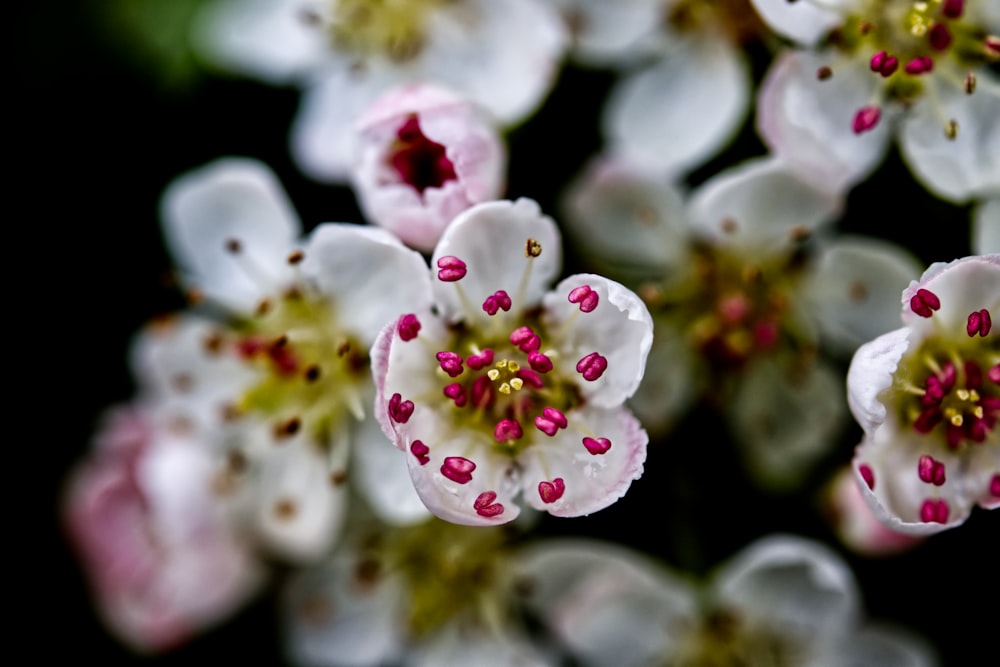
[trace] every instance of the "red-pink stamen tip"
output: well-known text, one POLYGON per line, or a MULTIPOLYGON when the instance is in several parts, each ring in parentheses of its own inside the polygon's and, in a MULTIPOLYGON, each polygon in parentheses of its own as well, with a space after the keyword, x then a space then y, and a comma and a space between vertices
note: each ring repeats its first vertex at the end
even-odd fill
POLYGON ((493 317, 500 310, 509 311, 512 305, 512 301, 508 294, 503 290, 499 290, 492 295, 487 297, 484 301, 482 305, 483 310, 493 317))
POLYGON ((505 507, 500 503, 494 502, 498 495, 493 491, 485 491, 478 496, 474 502, 473 506, 479 516, 488 517, 493 517, 503 513, 505 507))
POLYGON ((484 349, 478 354, 471 355, 466 358, 465 362, 472 370, 479 370, 491 364, 494 358, 494 353, 492 349, 484 349))
POLYGON ((582 441, 583 444, 590 454, 595 455, 603 455, 611 448, 612 444, 608 438, 598 438, 584 437, 582 441))
POLYGON ((455 382, 444 387, 443 392, 446 397, 454 401, 456 407, 463 407, 467 404, 468 398, 467 393, 464 387, 461 383, 455 382))
POLYGON ((873 490, 875 485, 875 477, 872 468, 867 464, 862 464, 858 467, 858 471, 861 477, 870 490, 873 490))
POLYGON ((509 339, 512 344, 518 346, 522 351, 527 352, 537 351, 541 345, 541 339, 529 326, 523 326, 514 330, 510 335, 509 339))
POLYGON ((444 282, 454 282, 463 279, 467 272, 467 266, 465 262, 454 256, 443 256, 436 261, 439 268, 438 279, 444 282))
POLYGON ((969 337, 973 337, 978 334, 981 338, 988 335, 992 326, 991 315, 987 309, 981 309, 981 310, 970 313, 967 322, 967 333, 969 337))
POLYGON ((517 371, 516 375, 520 378, 533 389, 540 389, 545 385, 540 375, 531 369, 523 369, 523 368, 517 371))
POLYGON ((554 436, 557 430, 566 428, 568 423, 565 414, 559 410, 551 407, 544 407, 542 415, 536 416, 534 421, 537 428, 548 436, 554 436))
POLYGON ((599 302, 599 294, 588 285, 584 285, 575 288, 569 292, 568 299, 570 303, 579 304, 580 312, 588 313, 593 311, 597 306, 599 302))
POLYGON ((413 402, 408 400, 404 401, 399 393, 394 393, 391 397, 388 403, 388 413, 393 420, 398 423, 406 423, 409 419, 413 412, 414 406, 413 402))
POLYGON ((941 10, 942 15, 950 19, 955 19, 962 16, 964 9, 964 0, 944 0, 941 10))
POLYGON ((987 373, 987 377, 993 382, 1000 385, 1000 363, 991 368, 987 373))
POLYGON ((416 338, 421 328, 421 324, 416 315, 411 313, 402 316, 399 321, 397 327, 397 332, 400 338, 404 341, 409 341, 416 338))
POLYGON ((879 121, 881 114, 879 106, 865 106, 858 110, 854 117, 853 124, 853 130, 855 134, 860 134, 874 128, 879 121))
POLYGON ((990 482, 990 494, 995 497, 1000 497, 1000 474, 994 474, 990 482))
POLYGON ((953 38, 951 33, 947 26, 943 23, 936 23, 928 32, 928 37, 931 47, 937 51, 945 51, 951 45, 953 38))
POLYGON ((933 70, 934 64, 933 59, 929 56, 919 56, 910 60, 905 67, 905 72, 912 75, 918 75, 927 73, 933 70))
POLYGON ((449 479, 457 483, 462 484, 468 483, 472 478, 472 473, 476 468, 476 464, 470 460, 463 457, 446 457, 440 469, 442 474, 449 479))
POLYGON ((440 366, 450 377, 456 377, 463 372, 462 362, 463 363, 461 356, 456 353, 448 351, 442 351, 435 354, 440 366))
POLYGON ((496 425, 494 431, 494 437, 497 442, 506 442, 519 439, 523 436, 523 431, 521 426, 518 421, 510 419, 502 419, 496 425))
POLYGON ((932 522, 941 523, 946 523, 950 512, 948 504, 944 499, 926 499, 922 504, 920 510, 920 518, 922 522, 928 523, 932 522))
POLYGON ((939 486, 943 485, 946 481, 944 464, 928 455, 922 455, 918 462, 918 475, 923 482, 939 486))
POLYGON ((560 499, 563 495, 565 491, 565 484, 563 478, 556 478, 551 481, 541 481, 538 485, 538 492, 541 499, 544 503, 552 503, 560 499))
POLYGON ((429 449, 421 440, 414 440, 411 444, 410 449, 411 453, 416 457, 420 465, 426 465, 430 460, 428 455, 429 449))
POLYGON ((589 381, 594 381, 601 377, 601 376, 608 367, 608 363, 606 358, 596 352, 592 352, 579 360, 576 366, 576 370, 583 375, 584 378, 589 381))
POLYGON ((527 359, 529 364, 533 370, 543 374, 552 370, 554 366, 550 358, 546 355, 537 351, 529 352, 527 359))
POLYGON ((926 289, 921 288, 911 297, 910 304, 911 310, 916 314, 922 317, 928 318, 932 316, 933 312, 939 310, 941 305, 939 299, 936 294, 926 289))

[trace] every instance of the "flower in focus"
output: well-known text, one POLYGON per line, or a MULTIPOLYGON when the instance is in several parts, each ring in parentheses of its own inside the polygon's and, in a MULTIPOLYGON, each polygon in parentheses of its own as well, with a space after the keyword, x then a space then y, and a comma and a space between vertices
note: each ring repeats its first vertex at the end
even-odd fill
POLYGON ((204 57, 224 67, 275 83, 296 83, 304 87, 304 97, 292 128, 292 152, 302 171, 321 181, 346 182, 353 153, 353 121, 379 94, 400 83, 421 81, 444 85, 487 109, 497 121, 507 126, 523 120, 536 108, 555 80, 566 41, 565 32, 557 14, 542 0, 414 0, 387 2, 359 0, 215 0, 196 24, 195 41, 204 57))
POLYGON ((602 270, 634 287, 649 308, 657 329, 646 376, 630 404, 648 429, 665 433, 696 399, 705 398, 725 416, 752 475, 768 487, 787 487, 802 481, 804 470, 829 448, 846 415, 840 376, 819 354, 821 347, 846 356, 865 340, 895 326, 885 311, 908 280, 919 273, 916 263, 902 250, 887 243, 859 237, 829 238, 823 229, 840 210, 841 198, 803 182, 792 167, 775 157, 750 161, 708 180, 688 197, 639 167, 613 159, 596 160, 566 194, 567 223, 584 256, 602 270))
POLYGON ((848 399, 852 411, 865 433, 855 453, 854 468, 860 487, 878 519, 893 530, 921 536, 963 524, 975 504, 990 509, 1000 506, 1000 335, 992 323, 992 314, 1000 312, 1000 254, 991 254, 935 264, 903 291, 903 327, 883 335, 862 346, 855 355, 848 374, 848 399))
POLYGON ((590 66, 616 66, 625 71, 612 90, 602 117, 602 127, 609 151, 674 175, 694 168, 719 151, 737 132, 750 107, 752 83, 745 45, 762 39, 770 33, 747 0, 704 2, 697 0, 556 0, 573 36, 572 54, 577 61, 590 66))
POLYGON ((107 415, 90 457, 76 467, 67 484, 62 506, 68 533, 85 566, 97 606, 107 625, 121 640, 140 652, 155 652, 172 648, 227 617, 258 590, 264 570, 254 557, 250 543, 240 534, 212 490, 213 461, 185 429, 161 421, 140 405, 115 409, 107 415))
POLYGON ((432 251, 445 228, 457 214, 474 204, 498 198, 503 190, 506 161, 505 149, 491 121, 472 103, 437 87, 424 84, 412 84, 395 88, 380 97, 357 121, 359 156, 352 172, 352 182, 363 212, 370 221, 393 232, 407 245, 428 252, 432 251))
POLYGON ((375 412, 388 436, 405 452, 413 484, 424 503, 437 516, 459 524, 486 525, 512 521, 521 510, 512 500, 522 492, 528 505, 558 516, 578 516, 597 511, 616 501, 641 474, 647 443, 646 433, 623 404, 640 383, 653 333, 648 311, 636 295, 616 282, 591 274, 570 275, 549 292, 547 288, 561 268, 561 241, 555 224, 529 199, 483 203, 462 213, 445 232, 433 255, 433 304, 411 310, 383 330, 372 349, 372 368, 378 390, 375 412))
POLYGON ((521 666, 555 664, 545 656, 550 650, 532 639, 523 616, 521 592, 511 562, 516 552, 509 526, 488 530, 457 525, 435 519, 413 527, 387 527, 367 522, 358 525, 328 564, 298 572, 285 592, 285 621, 288 651, 294 664, 316 667, 349 667, 379 664, 420 665, 474 665, 521 666))
POLYGON ((849 568, 832 552, 820 544, 792 536, 773 535, 758 540, 721 566, 703 587, 620 547, 589 541, 565 541, 560 545, 549 543, 533 552, 526 548, 518 562, 530 594, 528 601, 583 665, 617 665, 621 667, 712 665, 767 665, 777 667, 845 665, 878 665, 882 667, 925 667, 937 663, 933 653, 911 634, 862 623, 860 594, 849 568))
POLYGON ((817 50, 788 51, 778 57, 762 85, 758 102, 758 127, 768 146, 833 188, 850 187, 867 176, 884 157, 893 134, 912 172, 936 195, 958 203, 991 194, 1000 188, 1000 131, 995 119, 1000 116, 1000 80, 989 66, 1000 58, 1000 12, 993 0, 839 0, 833 3, 807 1, 790 3, 785 0, 754 0, 755 7, 776 31, 805 46, 819 45, 817 50))
POLYGON ((219 488, 240 509, 262 543, 271 551, 291 560, 311 560, 326 553, 340 532, 348 496, 348 478, 386 521, 407 522, 425 518, 426 511, 411 489, 403 460, 390 448, 369 410, 374 394, 367 352, 379 330, 402 309, 430 291, 424 259, 385 230, 338 223, 319 224, 303 242, 298 239, 300 225, 279 184, 267 168, 252 160, 224 159, 184 175, 170 184, 162 199, 164 235, 179 264, 184 285, 196 295, 196 314, 185 313, 162 326, 147 327, 134 349, 134 364, 143 394, 177 419, 196 423, 219 467, 219 488))

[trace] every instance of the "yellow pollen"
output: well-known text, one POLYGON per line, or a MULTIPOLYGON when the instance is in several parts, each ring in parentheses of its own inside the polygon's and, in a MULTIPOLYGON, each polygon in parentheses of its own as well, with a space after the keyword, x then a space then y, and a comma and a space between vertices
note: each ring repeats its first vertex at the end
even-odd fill
POLYGON ((957 427, 961 427, 964 421, 962 414, 956 414, 950 418, 950 422, 953 426, 957 427))
POLYGON ((518 371, 519 369, 519 364, 513 361, 509 361, 507 364, 507 368, 509 372, 514 373, 518 371))
POLYGON ((975 389, 968 390, 968 399, 972 402, 977 402, 981 399, 978 393, 975 389))
POLYGON ((968 401, 970 398, 970 391, 966 389, 959 389, 955 391, 958 398, 964 401, 968 401))
POLYGON ((984 415, 984 411, 982 406, 976 406, 973 411, 973 415, 978 419, 983 419, 984 415))
POLYGON ((515 391, 520 390, 523 386, 523 381, 520 377, 511 379, 509 384, 515 391))
POLYGON ((498 388, 498 390, 501 394, 508 395, 511 393, 511 386, 508 382, 503 382, 498 388))
POLYGON ((495 381, 499 376, 500 374, 499 370, 495 369, 490 369, 487 373, 487 374, 491 381, 495 381))
POLYGON ((502 369, 507 367, 508 361, 505 359, 497 362, 496 361, 495 367, 499 369, 502 369))

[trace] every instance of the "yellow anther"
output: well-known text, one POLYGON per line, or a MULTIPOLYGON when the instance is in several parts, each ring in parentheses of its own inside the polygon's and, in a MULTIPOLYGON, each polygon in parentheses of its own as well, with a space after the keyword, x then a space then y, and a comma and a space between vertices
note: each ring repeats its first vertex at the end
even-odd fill
POLYGON ((984 415, 984 410, 982 406, 976 406, 973 411, 973 415, 978 419, 983 419, 984 415))
POLYGON ((975 389, 970 389, 972 390, 968 390, 968 400, 972 402, 977 402, 981 399, 978 393, 975 389))
POLYGON ((542 251, 542 247, 540 242, 532 238, 528 238, 525 245, 525 257, 538 257, 542 251))
POLYGON ((518 363, 514 361, 509 361, 507 364, 507 368, 509 372, 514 373, 518 371, 520 367, 518 363))
POLYGON ((510 386, 516 391, 521 389, 523 385, 523 380, 520 378, 514 378, 510 380, 510 386))
POLYGON ((511 392, 511 386, 508 382, 504 382, 498 387, 498 391, 502 394, 509 395, 511 392))
POLYGON ((495 381, 499 376, 500 374, 499 370, 495 369, 490 369, 487 373, 487 374, 491 381, 495 381))
POLYGON ((960 414, 956 414, 950 418, 950 422, 953 426, 957 427, 961 427, 963 424, 963 416, 960 414))
POLYGON ((968 401, 970 398, 970 391, 966 389, 959 389, 955 391, 958 398, 964 401, 968 401))
POLYGON ((496 361, 495 367, 499 369, 502 369, 507 367, 508 361, 504 359, 497 362, 496 361))

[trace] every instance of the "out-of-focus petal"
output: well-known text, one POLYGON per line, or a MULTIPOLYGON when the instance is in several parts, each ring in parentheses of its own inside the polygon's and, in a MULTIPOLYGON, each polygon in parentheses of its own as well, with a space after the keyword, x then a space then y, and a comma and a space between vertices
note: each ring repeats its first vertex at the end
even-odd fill
POLYGON ((823 3, 809 2, 791 2, 787 0, 752 0, 753 6, 769 27, 784 36, 804 46, 814 46, 833 29, 842 24, 844 19, 840 10, 856 3, 856 0, 827 0, 823 3))
POLYGON ((973 215, 972 248, 974 254, 1000 254, 1000 194, 984 201, 975 208, 973 215))

